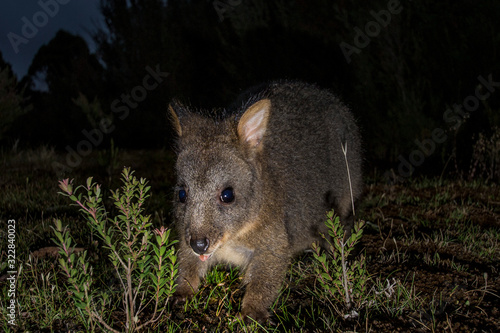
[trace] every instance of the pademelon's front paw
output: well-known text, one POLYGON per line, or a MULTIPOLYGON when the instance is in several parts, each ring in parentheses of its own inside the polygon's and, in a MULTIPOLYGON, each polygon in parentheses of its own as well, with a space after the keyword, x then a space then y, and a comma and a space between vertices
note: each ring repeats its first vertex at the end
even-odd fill
POLYGON ((186 283, 182 283, 177 286, 177 287, 175 292, 173 296, 173 305, 184 303, 187 300, 193 297, 194 293, 194 292, 190 285, 186 283))
POLYGON ((172 298, 173 299, 172 304, 173 305, 181 304, 185 303, 188 297, 186 296, 175 293, 174 294, 172 298))
POLYGON ((256 306, 246 305, 242 310, 240 316, 243 320, 244 322, 248 324, 252 323, 256 321, 261 324, 268 322, 269 318, 269 312, 264 308, 256 306))

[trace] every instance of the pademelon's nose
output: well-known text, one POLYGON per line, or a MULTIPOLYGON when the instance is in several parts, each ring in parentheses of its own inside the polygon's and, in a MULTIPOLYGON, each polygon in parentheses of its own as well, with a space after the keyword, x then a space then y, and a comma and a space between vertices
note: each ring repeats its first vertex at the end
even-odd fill
POLYGON ((190 241, 190 245, 194 251, 195 252, 200 255, 204 254, 208 249, 209 245, 209 241, 207 238, 204 238, 200 239, 191 239, 190 241))

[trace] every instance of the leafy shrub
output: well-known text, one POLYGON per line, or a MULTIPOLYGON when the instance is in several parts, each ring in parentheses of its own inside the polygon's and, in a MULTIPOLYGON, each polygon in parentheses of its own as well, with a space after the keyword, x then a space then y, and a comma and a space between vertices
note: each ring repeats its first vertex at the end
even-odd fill
MULTIPOLYGON (((124 308, 126 315, 126 331, 131 332, 139 330, 159 319, 166 309, 166 303, 176 289, 175 281, 177 274, 177 258, 173 244, 177 241, 169 241, 170 231, 163 227, 154 230, 154 241, 152 240, 153 234, 150 230, 151 223, 149 215, 144 215, 144 204, 149 195, 150 188, 144 178, 138 180, 128 168, 124 168, 122 175, 123 186, 115 191, 111 191, 113 201, 118 213, 114 218, 110 217, 102 202, 101 187, 88 178, 85 186, 81 185, 74 189, 72 182, 67 179, 59 182, 60 194, 66 196, 79 207, 88 224, 103 242, 104 246, 109 252, 109 259, 120 283, 124 308), (152 304, 154 305, 153 316, 139 326, 138 318, 145 308, 152 304)), ((60 256, 59 263, 68 279, 68 289, 76 305, 80 310, 86 326, 93 330, 96 324, 114 332, 119 332, 106 322, 104 314, 108 312, 110 298, 108 293, 102 292, 97 296, 92 268, 87 260, 87 251, 83 251, 79 254, 74 253, 74 242, 67 229, 60 220, 56 220, 54 231, 56 238, 54 242, 58 245, 60 256)))
POLYGON ((333 244, 328 237, 322 235, 329 246, 329 255, 321 250, 318 244, 313 244, 313 250, 314 258, 321 264, 315 268, 322 290, 319 294, 324 298, 336 301, 331 303, 337 313, 346 317, 350 316, 350 314, 345 315, 344 311, 350 311, 354 308, 359 309, 364 302, 367 294, 367 283, 369 276, 366 270, 366 263, 363 254, 351 262, 348 261, 349 256, 362 237, 364 222, 362 221, 355 223, 354 229, 350 237, 345 237, 344 229, 338 218, 332 210, 326 214, 328 218, 326 222, 333 244), (342 304, 344 308, 338 308, 336 304, 342 304))

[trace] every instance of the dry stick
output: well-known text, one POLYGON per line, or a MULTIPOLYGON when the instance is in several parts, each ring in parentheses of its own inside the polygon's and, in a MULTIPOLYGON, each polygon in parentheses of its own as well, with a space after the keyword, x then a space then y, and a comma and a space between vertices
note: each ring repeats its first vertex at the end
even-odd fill
POLYGON ((351 199, 353 214, 354 217, 355 215, 355 210, 353 196, 352 186, 351 181, 350 172, 348 164, 347 155, 347 141, 345 144, 345 149, 344 146, 341 142, 341 144, 342 150, 344 154, 346 165, 348 177, 349 184, 350 190, 351 199))
POLYGON ((114 329, 107 324, 101 317, 97 312, 93 311, 92 313, 93 317, 97 319, 108 331, 115 333, 120 333, 119 331, 114 329))
MULTIPOLYGON (((346 297, 347 308, 350 309, 351 307, 351 299, 348 286, 347 275, 347 269, 346 265, 347 265, 345 258, 344 249, 348 241, 349 240, 342 240, 341 253, 342 262, 343 278, 343 283, 345 291, 346 297)), ((352 206, 353 216, 355 216, 355 212, 353 196, 352 186, 349 167, 347 157, 347 143, 346 141, 345 146, 341 143, 342 150, 345 158, 346 165, 349 184, 350 190, 351 200, 352 206)))
POLYGON ((127 280, 128 288, 128 299, 127 310, 128 308, 127 315, 127 322, 131 324, 130 325, 129 330, 131 326, 132 327, 135 328, 134 316, 135 314, 135 308, 133 291, 132 282, 132 267, 131 258, 128 258, 127 280))
POLYGON ((346 260, 345 259, 344 248, 346 244, 344 241, 341 241, 341 258, 342 262, 343 278, 343 285, 345 290, 346 300, 346 305, 348 310, 350 310, 351 306, 351 299, 348 287, 347 274, 346 260))

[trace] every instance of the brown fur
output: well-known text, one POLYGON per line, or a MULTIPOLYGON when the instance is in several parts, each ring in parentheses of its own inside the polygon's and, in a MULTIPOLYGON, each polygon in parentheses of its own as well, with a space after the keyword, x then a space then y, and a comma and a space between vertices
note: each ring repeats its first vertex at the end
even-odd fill
POLYGON ((192 295, 198 288, 200 280, 211 266, 218 263, 227 263, 240 266, 245 275, 244 281, 247 285, 242 307, 242 316, 264 321, 268 316, 268 309, 275 299, 293 255, 310 247, 313 241, 320 240, 319 233, 327 233, 324 223, 326 211, 334 207, 349 231, 353 223, 351 197, 346 165, 341 145, 346 143, 354 199, 358 198, 362 189, 360 140, 357 127, 350 112, 335 96, 314 86, 298 82, 278 82, 269 84, 244 95, 242 104, 238 105, 226 116, 206 117, 177 103, 170 107, 172 121, 178 135, 178 157, 176 168, 178 179, 176 197, 185 190, 186 202, 175 201, 175 214, 180 237, 179 270, 177 297, 181 299, 192 295), (227 203, 222 201, 221 194, 227 188, 233 188, 234 201, 227 203), (207 246, 206 250, 192 244, 197 241, 207 246))

